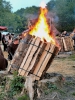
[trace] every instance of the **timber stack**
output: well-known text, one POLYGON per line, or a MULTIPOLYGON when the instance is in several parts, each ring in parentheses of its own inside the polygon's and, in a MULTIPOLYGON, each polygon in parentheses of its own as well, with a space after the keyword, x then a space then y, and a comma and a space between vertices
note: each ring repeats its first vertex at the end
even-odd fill
POLYGON ((57 37, 58 42, 59 40, 60 48, 61 46, 60 52, 66 52, 73 51, 74 50, 73 45, 73 41, 71 37, 70 36, 67 36, 63 37, 57 37))
POLYGON ((33 38, 32 42, 31 42, 27 52, 20 67, 18 73, 19 71, 19 75, 26 76, 30 74, 32 74, 36 76, 36 80, 39 80, 40 79, 43 74, 44 76, 44 74, 47 70, 49 67, 49 66, 51 63, 53 59, 59 50, 60 49, 53 44, 45 42, 42 42, 40 38, 38 37, 34 37, 36 38, 33 38))
POLYGON ((20 43, 11 62, 11 64, 9 68, 9 70, 12 74, 14 71, 18 71, 19 75, 25 76, 29 76, 27 75, 32 74, 36 76, 36 80, 38 80, 43 76, 50 66, 56 54, 58 53, 59 49, 56 45, 49 43, 51 42, 46 42, 40 41, 42 40, 38 37, 32 36, 28 34, 27 34, 24 40, 20 42, 20 43))
POLYGON ((32 23, 34 24, 28 25, 30 26, 29 29, 30 29, 29 33, 25 35, 25 40, 22 41, 19 45, 16 51, 12 61, 11 60, 11 64, 8 70, 9 71, 13 73, 15 70, 18 71, 19 75, 25 76, 25 77, 31 74, 33 74, 34 75, 36 80, 42 79, 41 78, 46 72, 50 66, 54 58, 59 51, 59 46, 55 39, 53 30, 51 22, 51 19, 47 18, 46 13, 47 15, 47 10, 44 6, 44 8, 41 7, 40 15, 39 15, 38 19, 33 22, 32 23), (35 22, 35 25, 34 23, 35 22))

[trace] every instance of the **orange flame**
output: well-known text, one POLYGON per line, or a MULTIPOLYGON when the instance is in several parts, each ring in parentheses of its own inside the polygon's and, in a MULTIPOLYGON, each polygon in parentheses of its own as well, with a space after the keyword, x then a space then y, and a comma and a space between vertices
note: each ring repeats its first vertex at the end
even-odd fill
POLYGON ((32 29, 29 34, 33 36, 33 35, 37 37, 40 37, 41 39, 42 40, 46 40, 44 41, 50 42, 54 44, 55 44, 55 40, 51 37, 49 33, 50 33, 50 27, 47 21, 46 14, 47 14, 47 10, 45 6, 46 6, 43 2, 43 5, 42 5, 40 10, 41 12, 39 16, 38 20, 32 29))

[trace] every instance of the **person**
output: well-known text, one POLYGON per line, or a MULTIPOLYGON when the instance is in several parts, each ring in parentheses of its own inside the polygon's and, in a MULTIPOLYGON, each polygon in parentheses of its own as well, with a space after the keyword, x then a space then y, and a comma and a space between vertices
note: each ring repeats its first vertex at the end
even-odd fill
POLYGON ((19 37, 19 41, 21 41, 23 37, 22 33, 20 35, 19 33, 18 39, 19 37))
POLYGON ((11 60, 12 60, 12 59, 17 48, 19 44, 19 39, 17 38, 15 38, 12 42, 7 48, 8 54, 8 59, 11 60))
POLYGON ((63 37, 68 36, 70 35, 66 32, 68 31, 64 31, 61 35, 63 37))
POLYGON ((7 49, 7 43, 5 39, 5 35, 3 35, 2 38, 2 43, 4 47, 4 51, 8 50, 7 49))
POLYGON ((9 35, 8 44, 9 46, 12 42, 12 37, 13 36, 9 35))
POLYGON ((8 64, 8 63, 7 59, 5 59, 1 48, 0 46, 0 70, 5 70, 7 68, 8 64))

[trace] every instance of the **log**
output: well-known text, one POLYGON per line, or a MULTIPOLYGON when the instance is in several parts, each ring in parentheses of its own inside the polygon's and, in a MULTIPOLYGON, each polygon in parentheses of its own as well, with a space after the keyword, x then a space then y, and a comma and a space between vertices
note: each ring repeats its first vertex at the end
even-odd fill
POLYGON ((21 41, 17 49, 11 62, 11 64, 7 70, 9 73, 9 71, 13 72, 14 70, 18 70, 20 66, 25 55, 30 44, 27 43, 31 42, 31 40, 32 36, 28 34, 27 33, 24 39, 24 40, 21 41))

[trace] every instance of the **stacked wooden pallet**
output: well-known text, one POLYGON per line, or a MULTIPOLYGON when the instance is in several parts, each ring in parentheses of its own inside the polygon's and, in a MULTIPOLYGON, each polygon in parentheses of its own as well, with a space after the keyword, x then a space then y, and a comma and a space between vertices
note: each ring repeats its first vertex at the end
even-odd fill
POLYGON ((65 36, 67 37, 62 37, 63 42, 64 46, 64 50, 67 51, 73 51, 74 50, 73 47, 73 42, 70 36, 65 36))
POLYGON ((57 37, 58 42, 59 40, 60 48, 61 46, 60 52, 71 51, 73 51, 74 50, 73 45, 73 41, 70 36, 66 36, 64 37, 57 37))
POLYGON ((36 76, 36 80, 38 80, 42 77, 49 67, 48 65, 50 65, 55 56, 59 50, 59 48, 54 45, 50 43, 45 42, 47 43, 41 41, 41 40, 38 36, 37 38, 33 38, 32 42, 31 42, 27 52, 20 67, 18 73, 19 71, 19 75, 26 76, 30 74, 32 74, 36 76))

